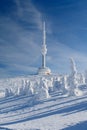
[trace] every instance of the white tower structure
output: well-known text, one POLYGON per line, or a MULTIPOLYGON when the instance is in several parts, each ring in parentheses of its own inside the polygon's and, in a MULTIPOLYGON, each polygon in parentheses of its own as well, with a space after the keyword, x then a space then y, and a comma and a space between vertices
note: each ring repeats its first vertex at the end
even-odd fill
POLYGON ((42 51, 41 50, 42 56, 42 67, 45 68, 46 66, 46 56, 47 52, 46 43, 46 34, 45 25, 45 21, 43 24, 43 38, 42 51))
POLYGON ((46 75, 51 74, 51 70, 47 67, 46 66, 46 56, 47 52, 46 41, 46 35, 45 22, 43 22, 43 40, 41 52, 42 56, 42 67, 40 69, 39 67, 38 74, 42 75, 46 75))

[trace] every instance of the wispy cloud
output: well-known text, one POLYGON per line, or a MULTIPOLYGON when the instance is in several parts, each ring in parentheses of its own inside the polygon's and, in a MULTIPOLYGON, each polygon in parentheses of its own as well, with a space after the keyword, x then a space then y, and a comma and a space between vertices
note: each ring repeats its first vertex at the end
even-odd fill
POLYGON ((70 67, 69 63, 70 65, 69 61, 70 57, 73 57, 74 61, 75 60, 79 71, 83 71, 86 70, 87 66, 87 58, 86 54, 81 52, 78 50, 78 51, 64 44, 60 43, 58 43, 58 42, 54 40, 53 42, 55 43, 49 47, 48 55, 49 55, 51 56, 48 56, 47 61, 51 66, 54 66, 53 69, 54 70, 61 72, 62 72, 62 71, 67 73, 68 72, 70 71, 70 67))
POLYGON ((1 34, 0 39, 0 64, 6 65, 7 67, 3 69, 3 68, 4 67, 0 68, 0 74, 3 76, 1 77, 6 76, 12 75, 13 71, 15 71, 14 75, 19 69, 19 72, 27 73, 31 73, 34 71, 36 71, 35 65, 37 61, 40 56, 40 48, 39 44, 41 44, 41 40, 40 36, 39 31, 41 28, 41 14, 34 6, 30 0, 23 1, 19 0, 15 0, 14 2, 16 3, 16 7, 15 12, 13 9, 10 16, 10 13, 9 16, 1 16, 0 19, 0 29, 1 27, 0 34, 1 34), (24 26, 20 23, 24 22, 23 21, 27 23, 24 26), (32 23, 32 27, 31 29, 31 25, 32 23), (24 27, 25 26, 27 27, 24 27))
POLYGON ((32 3, 32 1, 30 0, 23 1, 19 0, 15 0, 15 1, 17 8, 17 12, 14 14, 16 14, 19 19, 20 17, 20 21, 21 20, 28 23, 32 25, 32 24, 36 24, 40 30, 42 27, 42 15, 36 8, 32 3))

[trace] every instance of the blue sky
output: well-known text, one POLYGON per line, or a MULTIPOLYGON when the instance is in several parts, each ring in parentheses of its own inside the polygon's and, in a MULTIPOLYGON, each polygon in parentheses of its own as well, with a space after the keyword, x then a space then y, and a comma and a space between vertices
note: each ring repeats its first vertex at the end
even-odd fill
POLYGON ((37 72, 37 68, 41 66, 41 51, 40 51, 42 43, 42 22, 45 21, 46 23, 47 45, 48 50, 47 57, 47 66, 51 69, 53 73, 58 73, 62 74, 69 73, 70 71, 70 67, 69 58, 72 57, 75 59, 77 66, 79 72, 82 72, 87 69, 87 1, 85 0, 1 0, 0 3, 0 77, 11 77, 15 76, 32 74, 37 72))

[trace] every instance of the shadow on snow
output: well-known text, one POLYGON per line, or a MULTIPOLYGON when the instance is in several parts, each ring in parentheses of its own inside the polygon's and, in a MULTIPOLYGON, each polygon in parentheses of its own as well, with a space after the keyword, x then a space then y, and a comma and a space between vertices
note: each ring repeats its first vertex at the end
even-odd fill
MULTIPOLYGON (((61 106, 63 107, 55 108, 55 106, 59 107, 58 106, 60 103, 59 104, 55 104, 52 110, 48 110, 48 108, 47 110, 48 106, 45 110, 45 108, 40 108, 44 110, 42 112, 39 112, 38 108, 37 110, 34 110, 36 111, 39 113, 35 114, 34 115, 34 111, 33 109, 32 111, 33 113, 30 117, 29 114, 31 112, 27 112, 27 116, 22 116, 25 118, 19 118, 16 114, 17 118, 15 120, 11 120, 9 121, 8 119, 8 122, 1 123, 0 125, 6 125, 10 124, 8 125, 18 123, 26 121, 33 120, 41 118, 48 116, 50 116, 56 114, 62 114, 62 116, 64 116, 74 113, 87 110, 87 101, 84 101, 80 103, 77 103, 70 105, 67 106, 67 103, 66 106, 61 106)), ((71 103, 73 100, 69 101, 67 101, 71 103)), ((68 102, 62 102, 62 104, 66 103, 68 102)), ((51 106, 49 106, 49 109, 50 109, 51 106)), ((83 98, 85 98, 84 96, 83 98)), ((77 98, 76 100, 78 100, 77 98)))
POLYGON ((70 126, 66 128, 62 129, 63 130, 87 130, 87 121, 84 122, 80 123, 79 123, 73 126, 70 126))

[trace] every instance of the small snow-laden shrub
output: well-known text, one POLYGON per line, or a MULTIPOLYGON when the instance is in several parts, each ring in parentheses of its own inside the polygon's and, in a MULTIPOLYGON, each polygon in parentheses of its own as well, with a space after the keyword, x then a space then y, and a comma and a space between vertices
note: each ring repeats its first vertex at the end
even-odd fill
POLYGON ((39 94, 33 94, 35 95, 31 95, 33 96, 29 99, 27 104, 29 105, 27 106, 34 106, 34 105, 39 103, 40 99, 39 94))
POLYGON ((75 90, 74 88, 74 94, 77 96, 82 96, 83 94, 83 93, 80 89, 76 88, 75 90))
POLYGON ((49 79, 51 80, 47 80, 47 83, 49 95, 52 91, 53 93, 53 78, 49 79))
POLYGON ((5 92, 5 97, 14 96, 14 94, 11 89, 7 89, 6 87, 5 92))
POLYGON ((75 94, 74 90, 76 89, 77 83, 77 79, 74 79, 76 78, 71 75, 69 75, 66 80, 66 86, 67 84, 66 88, 69 94, 69 96, 74 96, 75 94))
POLYGON ((21 87, 18 87, 17 91, 17 95, 32 95, 34 92, 32 85, 32 83, 28 80, 22 80, 22 82, 21 87))
POLYGON ((28 87, 27 89, 27 84, 26 80, 22 80, 22 85, 20 89, 20 95, 26 95, 27 93, 28 87))
POLYGON ((36 81, 32 83, 32 87, 34 92, 32 93, 37 94, 40 89, 40 81, 36 81))
POLYGON ((48 91, 47 84, 43 83, 43 84, 39 89, 37 92, 38 98, 39 99, 49 98, 50 96, 48 91))
POLYGON ((53 90, 56 91, 60 90, 62 87, 62 86, 61 82, 57 81, 54 81, 54 85, 53 90))
POLYGON ((87 85, 85 84, 81 84, 79 85, 78 85, 76 89, 74 91, 76 96, 78 96, 87 95, 87 85))
POLYGON ((0 98, 4 98, 5 96, 5 92, 4 91, 0 91, 0 98))
POLYGON ((62 94, 66 92, 65 84, 64 79, 64 77, 59 78, 61 79, 56 78, 53 82, 53 90, 54 92, 58 92, 62 94))
POLYGON ((50 96, 48 90, 49 89, 45 89, 47 88, 42 87, 40 93, 40 98, 43 98, 41 99, 45 98, 49 98, 50 96))
POLYGON ((28 94, 30 95, 34 94, 34 90, 32 82, 29 81, 28 86, 28 94))

